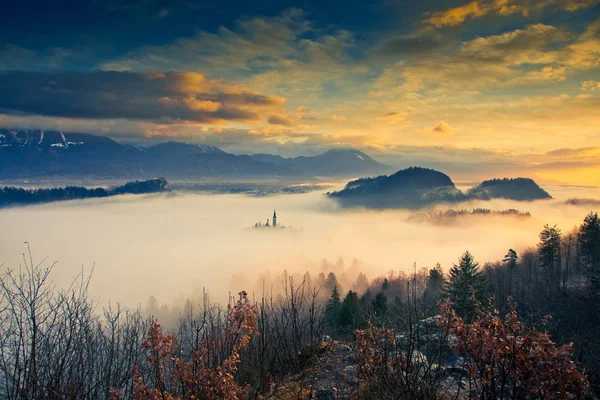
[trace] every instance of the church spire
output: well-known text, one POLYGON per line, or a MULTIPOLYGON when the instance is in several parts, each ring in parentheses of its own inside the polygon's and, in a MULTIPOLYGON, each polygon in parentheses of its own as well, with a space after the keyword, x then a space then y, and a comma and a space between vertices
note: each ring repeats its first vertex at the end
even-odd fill
POLYGON ((273 227, 276 227, 277 225, 277 219, 276 210, 274 210, 272 221, 273 223, 273 227))

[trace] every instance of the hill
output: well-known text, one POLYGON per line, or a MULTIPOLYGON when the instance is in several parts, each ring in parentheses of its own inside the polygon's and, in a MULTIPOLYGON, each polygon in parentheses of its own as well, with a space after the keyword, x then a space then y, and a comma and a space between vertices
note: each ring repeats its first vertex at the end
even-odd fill
POLYGON ((487 200, 497 198, 507 199, 521 201, 529 201, 543 199, 551 199, 550 194, 540 187, 536 182, 529 178, 516 178, 514 179, 505 178, 501 179, 494 179, 485 181, 466 192, 469 198, 487 200))
POLYGON ((470 200, 487 200, 498 198, 522 201, 528 201, 551 198, 551 196, 531 179, 527 178, 487 180, 469 190, 466 194, 457 189, 449 176, 436 170, 418 167, 413 167, 396 172, 390 176, 383 175, 371 178, 363 178, 348 182, 343 190, 326 194, 331 198, 337 199, 342 207, 395 208, 417 209, 440 203, 452 203, 470 200))
POLYGON ((335 177, 351 176, 381 172, 388 168, 364 153, 351 149, 336 149, 317 156, 288 158, 270 154, 240 155, 231 154, 213 146, 173 142, 161 143, 148 148, 121 144, 109 138, 85 133, 69 133, 39 130, 13 130, 0 128, 0 173, 4 179, 24 179, 36 177, 74 176, 92 178, 105 178, 146 179, 153 176, 164 176, 168 179, 182 179, 208 177, 246 178, 263 177, 312 177, 316 176, 335 177))
POLYGON ((336 199, 344 206, 362 206, 372 208, 403 208, 418 209, 434 203, 445 202, 454 202, 464 200, 465 196, 461 191, 457 189, 449 176, 438 171, 430 169, 417 167, 410 167, 388 176, 383 175, 372 178, 363 178, 349 182, 342 191, 327 193, 329 197, 336 199))
POLYGON ((27 189, 12 187, 8 187, 0 188, 0 207, 5 207, 17 205, 28 205, 58 201, 93 198, 101 198, 124 194, 144 194, 162 192, 168 191, 168 182, 163 178, 155 178, 151 180, 130 182, 118 187, 108 189, 100 187, 90 189, 85 187, 69 186, 62 188, 40 189, 27 189))

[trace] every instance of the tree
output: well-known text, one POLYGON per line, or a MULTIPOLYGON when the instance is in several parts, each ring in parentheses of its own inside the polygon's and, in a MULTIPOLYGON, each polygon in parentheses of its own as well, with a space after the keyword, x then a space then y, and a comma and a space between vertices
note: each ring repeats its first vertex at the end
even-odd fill
POLYGON ((359 299, 357 293, 353 291, 349 291, 345 297, 342 303, 340 310, 338 321, 338 326, 342 329, 352 331, 358 327, 362 326, 362 318, 359 299))
POLYGON ((339 316, 341 306, 341 302, 338 290, 336 285, 333 289, 332 294, 327 304, 325 311, 325 323, 334 329, 337 328, 337 324, 339 316))
POLYGON ((429 269, 429 274, 427 278, 426 287, 424 294, 423 294, 425 306, 429 308, 434 306, 439 301, 444 286, 445 280, 444 274, 440 264, 438 263, 435 268, 429 269))
POLYGON ((388 301, 387 297, 383 292, 379 292, 376 296, 374 300, 372 301, 372 305, 373 311, 376 317, 381 318, 383 318, 386 314, 388 310, 388 308, 387 301, 388 301))
POLYGON ((364 273, 360 272, 357 277, 354 286, 355 286, 355 290, 359 293, 363 293, 368 289, 369 285, 368 279, 366 277, 364 273))
POLYGON ((511 248, 512 249, 509 249, 503 260, 504 263, 508 266, 509 276, 509 285, 508 292, 509 296, 512 296, 512 290, 513 272, 517 265, 518 257, 517 252, 511 248))
POLYGON ((443 291, 444 295, 448 297, 453 303, 457 313, 462 317, 469 320, 474 316, 477 307, 477 303, 486 303, 486 284, 484 276, 479 270, 479 263, 475 262, 473 255, 467 250, 459 259, 458 265, 454 264, 449 273, 449 279, 443 291))
POLYGON ((559 291, 561 263, 560 251, 561 239, 561 230, 556 226, 550 227, 547 223, 540 234, 540 241, 538 244, 538 252, 540 259, 541 265, 546 271, 546 280, 548 284, 551 298, 556 287, 559 291))
POLYGON ((389 282, 387 278, 385 278, 381 286, 381 290, 385 290, 389 289, 389 282))
POLYGON ((578 236, 578 245, 580 261, 589 280, 592 293, 596 296, 600 295, 600 218, 598 214, 590 212, 585 218, 579 229, 578 236))
POLYGON ((325 280, 324 285, 325 289, 329 292, 332 292, 335 286, 336 287, 337 286, 339 290, 339 285, 336 276, 333 272, 330 272, 325 280))

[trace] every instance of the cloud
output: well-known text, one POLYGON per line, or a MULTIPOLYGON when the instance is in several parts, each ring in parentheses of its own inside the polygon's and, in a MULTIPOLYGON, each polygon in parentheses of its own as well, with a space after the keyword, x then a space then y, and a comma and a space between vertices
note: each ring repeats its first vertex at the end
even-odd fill
POLYGON ((570 73, 600 67, 600 20, 590 24, 584 33, 578 36, 564 29, 544 24, 535 24, 498 35, 477 38, 463 43, 454 54, 449 53, 425 55, 411 60, 400 61, 386 68, 375 83, 375 89, 392 88, 403 93, 430 91, 447 94, 477 93, 483 90, 499 89, 514 86, 532 86, 564 81, 570 73))
POLYGON ((462 56, 493 62, 500 62, 506 65, 539 64, 546 64, 554 62, 559 58, 559 51, 548 50, 557 44, 571 39, 573 35, 563 29, 539 23, 528 26, 524 29, 518 29, 498 35, 477 38, 464 44, 459 51, 462 56))
POLYGON ((294 124, 293 121, 288 118, 284 116, 273 115, 268 118, 268 123, 274 125, 292 126, 294 124))
POLYGON ((581 89, 585 91, 595 91, 600 90, 600 81, 589 80, 587 81, 583 81, 581 85, 581 89))
POLYGON ((378 120, 382 120, 387 122, 389 124, 396 124, 404 120, 410 114, 407 112, 402 111, 400 112, 392 112, 381 115, 377 117, 378 120))
POLYGON ((476 19, 491 14, 502 16, 506 16, 517 14, 524 16, 528 16, 533 13, 547 8, 556 9, 560 9, 568 11, 575 11, 593 6, 600 3, 600 0, 475 0, 464 5, 433 13, 426 18, 423 23, 438 28, 456 26, 461 24, 468 20, 476 19))
POLYGON ((442 120, 438 122, 431 128, 429 129, 423 129, 421 132, 422 134, 440 136, 444 136, 453 135, 454 131, 451 127, 446 121, 442 120))
POLYGON ((219 78, 239 81, 258 91, 286 97, 295 100, 295 105, 309 101, 316 102, 326 97, 331 98, 355 92, 360 79, 369 75, 369 66, 362 64, 348 54, 357 47, 352 33, 344 29, 316 27, 314 21, 307 19, 305 11, 293 8, 285 11, 278 15, 245 17, 237 20, 232 27, 221 26, 215 32, 201 31, 192 36, 179 38, 167 44, 158 46, 142 46, 126 54, 104 62, 97 66, 102 70, 129 71, 170 70, 199 72, 210 78, 219 78))
POLYGON ((452 44, 452 41, 434 31, 422 31, 416 33, 387 37, 375 48, 373 56, 377 58, 397 58, 403 56, 417 56, 438 51, 452 44))
POLYGON ((486 15, 489 11, 488 7, 483 5, 480 1, 474 1, 467 4, 440 12, 433 13, 431 17, 427 18, 424 22, 438 28, 446 26, 454 26, 462 23, 469 18, 477 18, 486 15))
POLYGON ((190 122, 210 124, 228 121, 258 121, 268 113, 281 109, 285 99, 261 94, 239 85, 218 80, 208 80, 202 74, 173 72, 159 73, 103 72, 104 71, 46 73, 45 72, 0 72, 0 109, 6 113, 50 116, 72 118, 145 120, 165 123, 190 122))
MULTIPOLYGON (((239 19, 233 28, 219 27, 216 33, 201 31, 194 36, 177 39, 170 44, 159 46, 143 46, 122 57, 103 63, 100 68, 106 70, 131 71, 164 70, 194 70, 203 69, 224 72, 249 73, 253 68, 270 69, 285 66, 287 62, 297 58, 301 35, 309 31, 311 26, 301 9, 290 9, 277 16, 269 17, 256 16, 239 19)), ((311 47, 308 39, 305 47, 311 47)))
POLYGON ((347 117, 335 114, 332 114, 331 118, 335 121, 339 122, 346 121, 347 119, 347 117))

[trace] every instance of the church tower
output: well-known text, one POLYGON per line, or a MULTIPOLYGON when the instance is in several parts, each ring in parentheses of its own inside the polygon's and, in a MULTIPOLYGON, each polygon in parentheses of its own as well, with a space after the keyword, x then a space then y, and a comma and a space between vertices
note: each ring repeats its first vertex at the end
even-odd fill
POLYGON ((275 209, 274 211, 272 221, 272 225, 273 227, 277 227, 277 217, 275 209))

